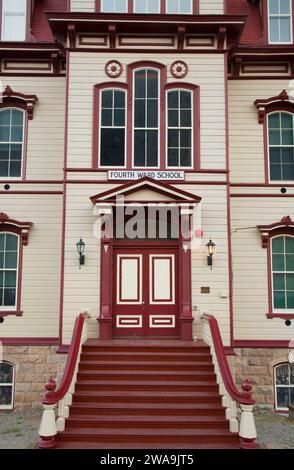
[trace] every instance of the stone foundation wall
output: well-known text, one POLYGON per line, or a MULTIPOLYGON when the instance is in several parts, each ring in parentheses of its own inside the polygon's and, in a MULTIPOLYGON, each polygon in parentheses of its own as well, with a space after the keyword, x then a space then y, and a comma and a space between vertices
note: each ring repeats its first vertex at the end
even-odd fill
POLYGON ((14 407, 24 408, 33 407, 40 407, 45 392, 44 385, 52 375, 58 379, 63 372, 67 358, 67 354, 56 354, 56 346, 3 346, 3 360, 8 361, 15 365, 15 382, 14 407))
POLYGON ((231 370, 239 389, 244 379, 248 379, 252 381, 253 385, 253 397, 258 405, 274 406, 275 399, 274 396, 274 368, 278 363, 288 362, 289 349, 272 349, 268 348, 262 349, 256 348, 252 349, 246 348, 235 349, 236 356, 232 356, 230 359, 231 370))

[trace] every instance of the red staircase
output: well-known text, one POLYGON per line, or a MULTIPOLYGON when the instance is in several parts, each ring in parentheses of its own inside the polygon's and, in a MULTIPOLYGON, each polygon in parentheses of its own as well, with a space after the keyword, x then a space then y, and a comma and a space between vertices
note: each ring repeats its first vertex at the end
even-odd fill
POLYGON ((56 448, 101 448, 105 449, 128 448, 164 448, 168 449, 199 448, 239 448, 239 436, 229 431, 229 424, 225 417, 225 412, 219 394, 209 348, 203 341, 195 343, 165 340, 164 342, 148 341, 89 341, 83 347, 74 397, 65 431, 56 435, 56 448))

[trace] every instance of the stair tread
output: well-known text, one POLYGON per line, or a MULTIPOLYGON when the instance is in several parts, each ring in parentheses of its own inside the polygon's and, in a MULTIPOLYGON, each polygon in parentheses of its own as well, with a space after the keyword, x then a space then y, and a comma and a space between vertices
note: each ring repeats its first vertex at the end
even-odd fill
POLYGON ((183 382, 179 380, 168 381, 170 382, 155 380, 149 380, 145 379, 144 381, 140 380, 141 381, 135 380, 126 380, 122 383, 119 379, 116 381, 102 380, 96 381, 94 380, 80 379, 77 381, 77 385, 101 386, 110 386, 108 387, 117 386, 123 386, 121 387, 128 386, 158 386, 162 387, 183 386, 181 387, 193 386, 197 387, 198 386, 217 387, 217 384, 215 382, 202 380, 191 380, 183 382))
POLYGON ((111 376, 143 376, 171 376, 176 375, 180 377, 191 377, 195 376, 196 377, 199 375, 204 376, 215 377, 215 371, 192 371, 188 373, 187 371, 137 371, 139 370, 131 371, 119 370, 115 371, 111 370, 102 371, 98 370, 99 371, 94 371, 90 369, 86 370, 82 369, 78 374, 81 376, 88 375, 94 375, 98 377, 111 376))
POLYGON ((62 438, 57 437, 58 448, 77 449, 129 449, 196 449, 239 449, 238 441, 236 438, 236 442, 199 443, 199 444, 192 443, 180 444, 170 443, 172 444, 166 443, 162 444, 160 443, 152 444, 148 443, 140 444, 135 443, 132 441, 129 443, 124 443, 112 441, 111 443, 101 442, 103 443, 95 442, 82 442, 72 441, 67 438, 63 440, 62 438))
MULTIPOLYGON (((118 409, 122 409, 127 412, 127 409, 135 409, 142 410, 140 409, 155 410, 162 410, 163 404, 161 403, 121 403, 110 403, 112 404, 101 402, 97 403, 89 404, 83 402, 79 402, 72 405, 71 410, 78 408, 95 410, 96 409, 104 409, 102 410, 108 409, 112 410, 117 408, 118 409)), ((174 411, 189 410, 224 410, 221 404, 215 404, 211 403, 207 404, 197 403, 184 403, 172 404, 164 404, 164 409, 165 413, 168 410, 174 411)))
POLYGON ((142 366, 146 365, 151 366, 157 365, 164 366, 171 368, 174 366, 187 366, 192 367, 199 366, 213 366, 211 360, 203 361, 196 362, 198 361, 192 362, 191 360, 191 364, 188 364, 184 361, 173 361, 172 363, 168 361, 154 361, 156 362, 148 361, 136 361, 135 363, 129 360, 124 360, 106 361, 100 358, 101 359, 90 360, 82 359, 82 364, 87 365, 93 365, 93 364, 97 365, 101 364, 102 365, 112 366, 116 365, 119 367, 123 365, 128 365, 134 367, 134 363, 136 367, 142 365, 142 366))
POLYGON ((175 352, 167 351, 159 351, 161 352, 155 351, 107 351, 103 350, 99 351, 86 351, 82 350, 82 355, 101 356, 106 356, 104 357, 113 356, 133 356, 160 357, 165 355, 171 357, 196 357, 194 358, 201 357, 210 357, 210 351, 191 351, 183 352, 179 351, 175 352))
MULTIPOLYGON (((118 422, 131 423, 148 422, 154 422, 155 425, 158 425, 159 421, 159 416, 151 414, 147 416, 143 415, 122 416, 118 415, 109 416, 109 415, 90 416, 81 414, 79 415, 75 415, 69 418, 68 425, 74 422, 83 422, 87 421, 89 423, 98 422, 96 423, 107 422, 111 423, 118 422)), ((222 416, 175 416, 160 416, 160 422, 169 423, 203 423, 207 422, 214 423, 223 423, 228 425, 228 421, 226 420, 224 415, 222 416)))
POLYGON ((153 397, 154 399, 162 397, 202 397, 215 396, 219 397, 219 395, 215 390, 214 392, 210 391, 209 392, 205 391, 186 392, 182 391, 169 391, 171 390, 165 391, 148 392, 140 391, 115 391, 117 390, 109 391, 98 391, 100 390, 95 391, 91 390, 87 391, 83 390, 80 390, 75 393, 76 396, 95 396, 99 397, 108 396, 123 397, 121 396, 134 397, 144 397, 149 398, 153 397))
MULTIPOLYGON (((115 429, 111 428, 97 428, 89 426, 82 428, 72 428, 68 425, 66 429, 63 433, 63 435, 72 434, 72 435, 77 434, 89 434, 99 436, 114 435, 147 436, 151 435, 154 436, 162 436, 162 429, 155 428, 151 428, 147 429, 143 427, 134 429, 130 428, 122 428, 116 427, 115 429)), ((235 433, 231 433, 228 429, 217 428, 189 429, 177 428, 176 426, 173 428, 169 428, 164 431, 165 436, 208 436, 212 435, 233 437, 238 435, 235 433)))

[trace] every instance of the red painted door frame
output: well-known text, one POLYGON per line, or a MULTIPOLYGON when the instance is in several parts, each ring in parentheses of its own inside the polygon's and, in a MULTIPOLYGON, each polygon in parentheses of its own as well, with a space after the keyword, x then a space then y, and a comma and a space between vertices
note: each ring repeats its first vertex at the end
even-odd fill
MULTIPOLYGON (((113 302, 114 296, 113 287, 114 265, 114 257, 113 253, 115 244, 115 240, 111 237, 104 237, 101 241, 101 264, 100 268, 101 272, 100 293, 100 314, 98 318, 100 339, 107 340, 112 339, 113 309, 113 302)), ((191 271, 191 250, 186 248, 189 241, 181 238, 177 242, 178 252, 178 260, 179 280, 178 285, 179 327, 180 339, 187 341, 192 341, 192 328, 193 318, 192 314, 191 271)), ((170 242, 164 241, 165 242, 156 241, 154 246, 163 248, 170 242)), ((132 240, 131 244, 134 248, 136 242, 132 240)))

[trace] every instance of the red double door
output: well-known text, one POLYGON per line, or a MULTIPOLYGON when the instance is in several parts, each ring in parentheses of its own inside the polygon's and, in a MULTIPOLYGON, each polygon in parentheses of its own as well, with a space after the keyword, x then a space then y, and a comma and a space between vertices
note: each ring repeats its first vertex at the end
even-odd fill
POLYGON ((165 247, 153 248, 149 246, 141 246, 134 249, 124 247, 114 248, 114 287, 113 292, 114 296, 113 309, 113 336, 179 337, 179 330, 178 279, 179 275, 178 256, 178 249, 174 247, 165 247))

